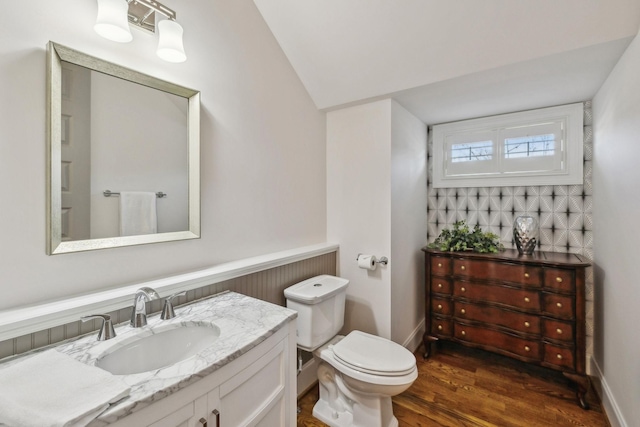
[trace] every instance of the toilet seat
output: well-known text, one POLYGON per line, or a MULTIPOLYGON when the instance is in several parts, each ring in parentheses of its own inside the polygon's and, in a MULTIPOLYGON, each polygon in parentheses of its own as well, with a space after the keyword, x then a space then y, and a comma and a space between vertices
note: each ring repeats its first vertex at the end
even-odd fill
POLYGON ((360 331, 353 331, 332 347, 333 352, 336 360, 352 369, 373 375, 382 376, 403 376, 409 374, 416 369, 416 361, 414 355, 404 347, 387 339, 360 331))

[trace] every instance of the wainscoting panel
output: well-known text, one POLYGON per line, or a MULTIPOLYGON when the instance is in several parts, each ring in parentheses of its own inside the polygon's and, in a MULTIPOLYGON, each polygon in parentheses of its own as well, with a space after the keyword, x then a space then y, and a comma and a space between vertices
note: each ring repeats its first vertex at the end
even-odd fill
MULTIPOLYGON (((227 290, 236 292, 283 306, 285 306, 284 289, 298 282, 320 274, 336 275, 336 252, 326 254, 258 272, 188 291, 186 295, 174 300, 178 306, 227 290)), ((0 342, 0 358, 23 353, 34 349, 89 333, 94 333, 100 328, 100 322, 96 320, 85 323, 78 321, 0 342)), ((116 324, 129 321, 131 314, 131 306, 123 309, 108 313, 116 324)), ((163 299, 151 302, 149 310, 149 314, 158 312, 162 309, 163 299)))

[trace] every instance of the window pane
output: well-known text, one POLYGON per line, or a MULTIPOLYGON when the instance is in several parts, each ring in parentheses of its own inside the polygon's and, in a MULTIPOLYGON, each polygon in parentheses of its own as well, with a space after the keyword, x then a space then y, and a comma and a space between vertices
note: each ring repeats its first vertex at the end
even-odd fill
POLYGON ((555 134, 545 134, 543 135, 539 135, 522 137, 508 138, 505 139, 505 158, 522 158, 538 156, 553 156, 555 153, 555 134))
POLYGON ((480 142, 464 143, 455 144, 451 145, 451 162, 455 163, 460 162, 491 160, 493 153, 493 141, 478 141, 480 142))

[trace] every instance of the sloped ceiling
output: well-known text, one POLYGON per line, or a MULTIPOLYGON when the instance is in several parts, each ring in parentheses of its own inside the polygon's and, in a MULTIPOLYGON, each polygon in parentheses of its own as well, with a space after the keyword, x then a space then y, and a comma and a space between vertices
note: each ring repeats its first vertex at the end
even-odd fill
POLYGON ((580 101, 591 99, 640 27, 640 0, 397 0, 253 0, 318 108, 328 110, 385 97, 392 97, 428 124, 580 101))

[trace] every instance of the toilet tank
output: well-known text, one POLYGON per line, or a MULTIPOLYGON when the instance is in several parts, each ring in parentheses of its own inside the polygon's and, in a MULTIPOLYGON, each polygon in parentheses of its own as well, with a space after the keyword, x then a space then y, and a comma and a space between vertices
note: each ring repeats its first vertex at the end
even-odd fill
POLYGON ((287 307, 298 312, 297 323, 297 337, 298 347, 311 352, 338 334, 344 323, 344 317, 346 290, 349 280, 329 275, 321 275, 306 280, 286 288, 284 292, 287 303, 287 307))

